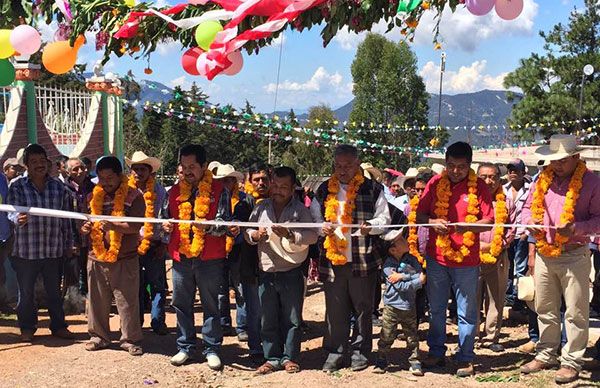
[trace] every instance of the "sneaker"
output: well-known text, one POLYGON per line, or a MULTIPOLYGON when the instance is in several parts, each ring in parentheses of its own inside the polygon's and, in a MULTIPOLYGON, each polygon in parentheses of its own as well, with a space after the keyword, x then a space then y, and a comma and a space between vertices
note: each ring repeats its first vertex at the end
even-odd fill
POLYGON ((536 351, 536 343, 532 341, 530 341, 518 347, 518 351, 521 353, 526 354, 534 354, 536 351))
POLYGON ((386 373, 388 364, 387 361, 387 360, 379 358, 378 358, 375 364, 373 371, 373 373, 379 374, 383 374, 386 373))
POLYGON ((59 338, 73 340, 71 339, 75 339, 75 334, 70 331, 66 328, 62 328, 51 332, 53 336, 59 338))
POLYGON ((472 362, 459 362, 457 367, 456 376, 459 377, 469 377, 474 375, 475 374, 474 370, 474 366, 472 362))
POLYGON ((237 336, 239 342, 248 342, 248 333, 244 331, 242 331, 238 333, 237 336))
POLYGON ((414 376, 424 376, 424 372, 423 374, 421 363, 417 361, 414 361, 410 363, 409 372, 414 376))
POLYGON ((206 357, 207 363, 210 369, 213 370, 217 371, 222 369, 222 365, 221 360, 217 354, 213 353, 210 353, 206 355, 206 357))
POLYGON ((21 330, 21 333, 20 338, 21 342, 31 343, 33 340, 34 335, 34 331, 33 330, 29 330, 23 329, 25 330, 21 330))
POLYGON ((180 366, 184 364, 188 361, 190 357, 187 353, 183 351, 179 351, 176 355, 171 358, 170 363, 174 366, 180 366))

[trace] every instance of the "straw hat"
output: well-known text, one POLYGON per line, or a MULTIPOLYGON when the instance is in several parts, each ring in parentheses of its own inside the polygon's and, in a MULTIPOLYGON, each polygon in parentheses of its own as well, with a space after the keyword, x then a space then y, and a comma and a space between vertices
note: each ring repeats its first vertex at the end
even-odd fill
POLYGON ((269 236, 268 243, 275 253, 286 261, 295 264, 299 264, 306 260, 308 255, 309 245, 298 245, 293 243, 286 238, 282 238, 272 232, 269 236))
POLYGON ((236 171, 232 165, 228 164, 219 164, 212 170, 214 175, 214 179, 222 179, 228 177, 234 177, 240 182, 244 180, 244 175, 240 172, 236 171))
POLYGON ((376 181, 381 182, 383 178, 383 175, 381 171, 373 166, 371 163, 362 163, 360 166, 362 169, 365 177, 376 181))
POLYGON ((157 158, 148 156, 142 151, 135 151, 130 159, 125 157, 126 164, 131 168, 134 164, 145 164, 150 166, 152 170, 151 172, 154 173, 159 170, 161 165, 161 161, 157 158))
POLYGON ((535 154, 540 160, 549 161, 559 160, 582 152, 584 149, 578 146, 576 137, 572 135, 553 135, 550 139, 550 144, 539 147, 536 149, 535 154))
POLYGON ((526 302, 529 308, 535 311, 534 304, 535 293, 535 289, 534 278, 531 276, 524 276, 518 278, 517 288, 518 290, 518 299, 526 302))

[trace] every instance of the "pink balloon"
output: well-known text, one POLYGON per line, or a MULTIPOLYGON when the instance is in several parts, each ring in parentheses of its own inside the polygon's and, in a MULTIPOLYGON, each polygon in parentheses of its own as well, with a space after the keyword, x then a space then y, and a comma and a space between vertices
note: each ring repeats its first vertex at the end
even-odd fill
POLYGON ((505 20, 512 20, 518 17, 521 13, 523 9, 524 4, 523 0, 496 0, 495 8, 497 13, 499 17, 505 20))
POLYGON ((204 51, 198 47, 193 47, 186 51, 183 55, 181 61, 183 69, 189 74, 194 76, 200 75, 197 68, 197 61, 199 57, 204 51))
POLYGON ((31 55, 35 53, 40 49, 41 43, 41 37, 38 31, 34 28, 28 25, 20 25, 13 29, 10 35, 10 42, 14 49, 19 53, 23 55, 31 55))
POLYGON ((235 51, 227 56, 228 60, 232 62, 232 64, 222 72, 225 74, 231 76, 235 75, 240 72, 243 66, 243 57, 240 51, 235 51))
POLYGON ((465 0, 466 7, 471 13, 478 16, 482 16, 487 14, 494 8, 495 0, 465 0))
POLYGON ((198 72, 198 75, 205 76, 207 75, 208 69, 207 54, 208 53, 204 52, 198 56, 196 63, 196 68, 198 72))

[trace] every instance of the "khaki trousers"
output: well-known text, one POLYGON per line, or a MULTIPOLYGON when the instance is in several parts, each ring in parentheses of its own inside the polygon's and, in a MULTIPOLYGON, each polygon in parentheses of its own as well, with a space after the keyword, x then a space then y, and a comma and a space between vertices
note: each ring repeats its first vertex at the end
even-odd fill
POLYGON ((586 246, 569 252, 565 252, 560 257, 554 258, 536 255, 534 277, 536 289, 535 306, 538 318, 540 337, 537 347, 538 354, 535 358, 542 362, 556 364, 558 360, 557 350, 560 346, 561 331, 560 320, 561 294, 564 298, 566 307, 565 316, 565 323, 567 342, 562 349, 561 358, 561 365, 581 370, 583 362, 582 358, 588 342, 589 314, 589 278, 591 267, 589 250, 586 246))
POLYGON ((135 343, 141 341, 142 335, 139 313, 139 261, 137 257, 133 259, 119 260, 115 263, 107 263, 89 260, 87 265, 88 273, 89 304, 88 311, 88 331, 91 337, 91 341, 102 342, 110 342, 110 330, 109 319, 113 295, 114 297, 120 320, 121 336, 120 343, 135 343))
MULTIPOLYGON (((509 265, 507 250, 505 249, 499 255, 495 264, 481 264, 478 282, 478 307, 482 306, 482 300, 484 301, 485 323, 484 330, 479 333, 480 341, 490 342, 497 342, 499 338, 502 325, 504 305, 508 279, 509 265)), ((478 314, 478 330, 480 327, 479 318, 481 314, 478 314)))

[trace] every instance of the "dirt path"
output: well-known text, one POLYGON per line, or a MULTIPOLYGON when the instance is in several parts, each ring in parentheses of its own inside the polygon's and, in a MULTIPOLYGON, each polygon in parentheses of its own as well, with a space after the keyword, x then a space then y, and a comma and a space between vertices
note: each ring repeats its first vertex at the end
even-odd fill
MULTIPOLYGON (((146 328, 143 346, 145 353, 142 357, 131 357, 114 343, 111 349, 92 353, 84 350, 83 343, 87 339, 85 315, 68 316, 70 327, 77 335, 77 341, 73 342, 57 339, 49 335, 47 313, 42 311, 40 325, 33 344, 21 344, 19 340, 15 317, 11 316, 0 318, 0 387, 138 387, 142 386, 195 387, 229 387, 262 386, 310 387, 339 385, 364 388, 366 384, 373 387, 396 385, 403 386, 418 384, 423 386, 462 387, 480 386, 545 387, 553 384, 553 372, 543 373, 537 376, 524 378, 519 376, 517 367, 531 358, 516 353, 515 348, 527 340, 526 326, 508 321, 501 342, 508 350, 497 355, 486 350, 477 350, 478 357, 475 377, 461 380, 453 377, 451 367, 416 379, 406 372, 408 354, 403 341, 396 341, 391 361, 395 364, 390 373, 375 376, 370 369, 355 374, 348 369, 332 374, 326 374, 320 371, 325 356, 321 348, 324 325, 324 296, 317 286, 311 289, 305 305, 305 318, 311 330, 303 338, 300 363, 304 371, 295 375, 279 372, 266 376, 256 377, 247 354, 246 344, 239 344, 236 337, 226 337, 223 348, 223 360, 227 365, 222 372, 213 372, 203 363, 196 362, 177 368, 169 365, 169 359, 176 351, 174 330, 167 336, 159 337, 146 328)), ((600 372, 584 372, 579 383, 599 385, 600 372)), ((450 348, 454 348, 456 343, 456 327, 449 327, 450 348)), ((170 328, 175 328, 175 314, 168 308, 167 323, 170 328)), ((114 331, 118 328, 118 316, 113 316, 110 323, 114 331)), ((426 334, 427 323, 420 327, 422 339, 426 334)), ((201 314, 196 314, 196 324, 201 326, 201 314)), ((426 343, 422 340, 421 349, 426 351, 426 343)), ((595 333, 590 340, 597 338, 595 333)), ((113 339, 118 340, 115 332, 113 339)))

